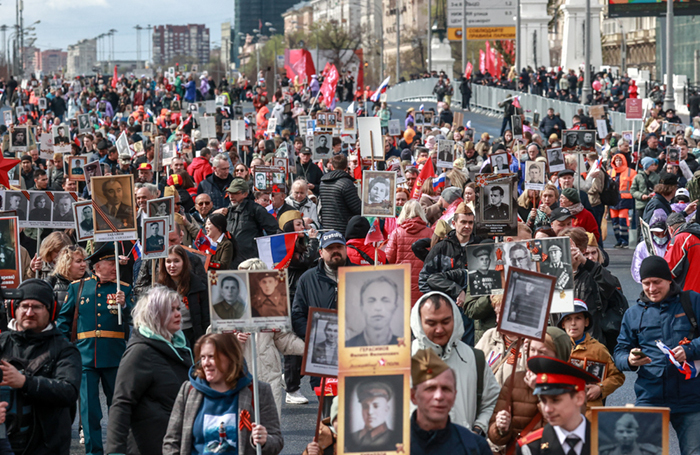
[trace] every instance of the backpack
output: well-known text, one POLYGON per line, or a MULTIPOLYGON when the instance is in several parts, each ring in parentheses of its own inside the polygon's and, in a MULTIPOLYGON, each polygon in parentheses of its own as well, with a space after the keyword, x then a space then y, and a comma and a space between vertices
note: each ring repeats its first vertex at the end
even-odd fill
POLYGON ((481 405, 484 384, 483 377, 486 361, 484 352, 479 349, 469 346, 474 354, 476 363, 477 371, 477 387, 476 391, 477 405, 477 412, 481 405))
POLYGON ((619 185, 616 180, 611 178, 605 170, 601 169, 604 176, 603 190, 601 191, 600 196, 601 204, 607 206, 612 207, 616 206, 619 202, 620 198, 619 185))

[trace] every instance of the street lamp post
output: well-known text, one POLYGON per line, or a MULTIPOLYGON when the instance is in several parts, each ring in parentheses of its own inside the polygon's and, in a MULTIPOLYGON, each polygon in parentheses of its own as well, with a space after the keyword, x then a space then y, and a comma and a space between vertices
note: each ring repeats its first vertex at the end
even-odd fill
POLYGON ((664 99, 664 110, 673 109, 675 108, 675 99, 673 91, 673 76, 674 70, 673 66, 674 62, 673 57, 673 26, 674 18, 673 1, 667 1, 666 32, 666 83, 666 91, 664 99))
POLYGON ((582 104, 586 104, 588 97, 591 93, 590 66, 590 53, 591 47, 590 43, 591 39, 591 11, 590 4, 591 0, 586 0, 585 29, 585 44, 584 53, 585 51, 584 60, 584 79, 582 91, 581 102, 582 104))
POLYGON ((428 27, 427 28, 427 42, 426 46, 427 50, 427 73, 430 74, 432 65, 431 39, 432 27, 431 18, 432 0, 428 0, 427 23, 428 27))

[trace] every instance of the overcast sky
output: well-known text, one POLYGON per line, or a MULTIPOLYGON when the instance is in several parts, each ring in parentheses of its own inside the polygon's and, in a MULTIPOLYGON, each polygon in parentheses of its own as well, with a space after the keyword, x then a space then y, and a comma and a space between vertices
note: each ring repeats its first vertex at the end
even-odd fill
MULTIPOLYGON (((220 46, 221 23, 230 21, 233 13, 233 0, 208 0, 204 2, 176 0, 172 1, 152 0, 24 0, 24 23, 26 27, 38 20, 42 21, 36 27, 37 40, 35 45, 42 50, 57 48, 66 49, 68 45, 74 44, 82 39, 93 38, 112 29, 118 30, 114 37, 114 56, 116 60, 130 60, 136 58, 137 40, 135 26, 166 25, 204 24, 210 28, 210 46, 220 46)), ((0 4, 0 23, 14 28, 16 13, 15 0, 3 0, 0 4)), ((148 50, 151 46, 151 32, 141 31, 141 59, 146 59, 148 50)))

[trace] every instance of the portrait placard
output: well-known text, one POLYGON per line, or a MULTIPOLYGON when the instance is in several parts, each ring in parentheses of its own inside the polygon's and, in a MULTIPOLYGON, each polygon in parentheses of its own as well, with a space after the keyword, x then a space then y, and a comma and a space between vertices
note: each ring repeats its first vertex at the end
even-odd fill
POLYGON ((19 225, 17 217, 7 216, 2 216, 0 219, 0 274, 1 282, 0 286, 4 289, 13 289, 18 287, 22 280, 22 271, 20 254, 19 225))
POLYGON ((423 125, 425 121, 424 114, 421 110, 420 112, 416 112, 414 116, 415 123, 413 124, 416 126, 421 126, 423 125))
POLYGON ((455 128, 455 131, 458 127, 462 126, 466 126, 464 124, 464 114, 461 112, 454 112, 453 117, 453 124, 455 128))
POLYGON ((517 208, 517 174, 476 174, 477 187, 475 193, 475 235, 488 237, 495 236, 517 236, 517 208))
POLYGON ((502 250, 502 256, 504 260, 504 271, 506 276, 510 267, 514 267, 536 272, 537 270, 537 263, 533 261, 529 246, 529 241, 519 241, 517 242, 512 242, 498 243, 496 248, 502 250))
POLYGON ((603 362, 594 361, 586 358, 585 366, 585 370, 589 373, 597 377, 601 382, 606 379, 607 367, 607 363, 603 362))
POLYGON ((239 331, 247 332, 256 330, 252 325, 248 279, 248 273, 244 271, 208 271, 208 287, 212 332, 217 333, 239 331))
POLYGON ((552 297, 554 290, 555 278, 550 276, 513 267, 509 267, 505 288, 505 295, 498 324, 498 331, 506 334, 535 340, 544 341, 552 297))
POLYGON ((634 133, 635 132, 627 130, 629 131, 622 131, 620 134, 622 139, 623 139, 629 143, 630 144, 632 144, 634 140, 634 133))
POLYGON ((332 155, 332 136, 330 133, 320 132, 317 131, 313 133, 313 160, 316 161, 324 159, 329 159, 332 155))
POLYGON ((388 455, 407 454, 410 446, 410 370, 406 371, 397 371, 392 374, 379 374, 351 375, 340 372, 338 381, 339 397, 338 422, 338 453, 380 453, 388 455), (373 438, 362 437, 368 430, 372 431, 373 438), (378 412, 365 412, 367 408, 376 409, 378 412))
POLYGON ((306 341, 301 370, 302 375, 319 376, 324 377, 337 377, 338 373, 338 314, 336 310, 311 307, 309 313, 305 340, 306 341))
POLYGON ((680 165, 680 149, 676 147, 668 147, 666 151, 667 160, 667 164, 678 166, 680 165))
POLYGON ((10 151, 13 153, 21 153, 26 152, 29 144, 28 130, 26 126, 14 126, 11 131, 10 138, 10 151))
POLYGON ((399 119, 390 119, 388 125, 388 135, 396 137, 401 135, 401 124, 399 119))
POLYGON ((531 255, 538 268, 539 272, 550 276, 555 279, 555 291, 552 298, 551 313, 560 313, 573 311, 574 306, 574 284, 570 242, 569 237, 558 237, 554 238, 538 239, 527 242, 531 247, 531 255))
POLYGON ((595 145, 596 143, 596 130, 564 130, 563 132, 562 151, 570 153, 587 153, 596 151, 595 145))
POLYGON ((455 158, 454 153, 454 149, 455 141, 447 140, 438 140, 437 143, 438 150, 437 163, 437 168, 448 169, 452 169, 455 158))
POLYGON ((664 136, 669 137, 673 137, 679 134, 684 134, 685 130, 685 124, 667 122, 663 122, 662 127, 662 132, 664 136))
POLYGON ((524 186, 526 190, 535 190, 540 191, 544 190, 546 173, 545 168, 546 163, 539 161, 526 161, 525 178, 525 182, 524 186))
POLYGON ((503 260, 503 251, 497 248, 497 244, 476 244, 467 246, 467 259, 469 266, 468 278, 469 288, 469 295, 473 296, 485 296, 502 292, 503 289, 501 271, 504 267, 503 260))
POLYGON ((269 193, 276 192, 286 192, 286 175, 283 167, 271 166, 255 166, 253 172, 253 181, 255 190, 269 193))
POLYGON ((287 269, 283 270, 248 271, 248 278, 250 297, 250 308, 252 324, 256 327, 256 331, 279 330, 287 331, 291 330, 290 309, 288 286, 287 269))
POLYGON ((18 219, 18 222, 22 224, 26 223, 29 210, 29 201, 28 192, 18 191, 3 191, 3 211, 9 212, 13 212, 18 219))
POLYGON ((361 157, 364 158, 373 158, 376 160, 384 160, 384 145, 381 130, 381 120, 377 117, 361 117, 357 119, 357 128, 359 136, 361 157))
POLYGON ((315 121, 315 126, 321 128, 325 128, 327 125, 327 113, 323 112, 319 112, 316 116, 315 121))
POLYGON ((546 149, 546 154, 550 173, 559 172, 565 170, 565 163, 561 147, 552 148, 546 149))
POLYGON ((501 174, 510 173, 509 163, 509 159, 510 155, 505 151, 499 152, 491 155, 490 159, 492 167, 494 173, 501 174))
POLYGON ((522 119, 520 115, 512 115, 511 117, 512 131, 514 137, 517 138, 521 138, 523 135, 523 130, 522 119))
POLYGON ((660 407, 591 407, 591 454, 649 453, 669 455, 670 408, 660 407))
POLYGON ((335 113, 333 112, 328 112, 326 115, 326 123, 325 127, 328 128, 336 128, 337 124, 337 117, 335 113))
POLYGON ((72 204, 78 200, 77 193, 61 191, 55 192, 46 192, 47 196, 52 202, 51 220, 47 225, 43 225, 43 227, 50 227, 56 229, 72 229, 75 225, 75 220, 72 208, 72 204))
POLYGON ((169 238, 168 232, 170 220, 168 216, 162 216, 160 217, 145 217, 142 221, 142 238, 145 240, 142 246, 143 260, 149 259, 168 258, 169 238))
POLYGON ((409 318, 410 298, 410 264, 399 264, 368 267, 339 267, 338 291, 339 335, 340 354, 339 365, 340 370, 362 371, 368 368, 372 371, 376 371, 410 367, 410 333, 409 318))
POLYGON ((175 211, 174 206, 174 198, 171 196, 168 197, 149 200, 147 204, 147 217, 168 217, 168 232, 173 231, 175 222, 174 215, 175 211))
POLYGON ((10 110, 5 110, 3 113, 3 117, 5 126, 9 128, 13 123, 12 111, 10 110))
POLYGON ((91 190, 90 185, 90 181, 92 177, 97 176, 101 176, 103 175, 101 163, 97 160, 83 165, 83 173, 89 193, 91 190))
POLYGON ((61 124, 62 125, 52 126, 52 132, 54 148, 58 146, 63 146, 70 145, 70 137, 67 125, 61 124))
POLYGON ((433 122, 434 114, 432 111, 425 111, 423 114, 424 120, 423 125, 428 127, 432 126, 433 122))
POLYGON ((362 196, 362 216, 389 217, 395 217, 396 191, 396 172, 382 171, 363 171, 362 196))
POLYGON ((146 137, 150 138, 153 134, 153 128, 154 124, 151 122, 144 122, 142 125, 142 134, 146 137))
POLYGON ((118 150, 118 154, 121 156, 126 154, 133 155, 130 150, 129 145, 128 139, 125 132, 122 132, 119 136, 115 144, 118 150))
POLYGON ((299 136, 303 136, 302 137, 307 135, 307 122, 311 117, 307 115, 301 115, 297 117, 297 123, 299 132, 299 136))
POLYGON ((87 163, 87 157, 78 155, 79 156, 67 156, 68 162, 68 176, 70 180, 81 181, 86 181, 84 167, 87 163))
POLYGON ((75 223, 76 235, 78 241, 92 240, 94 236, 94 224, 93 220, 94 216, 92 204, 92 201, 72 202, 75 223))
POLYGON ((172 160, 178 155, 177 150, 177 145, 174 141, 169 143, 162 144, 161 151, 161 162, 163 166, 169 166, 172 164, 172 160))
POLYGON ((140 156, 144 154, 144 152, 143 141, 137 141, 132 144, 132 148, 134 153, 134 156, 140 156))
MULTIPOLYGON (((281 157, 274 156, 276 157, 273 157, 272 163, 274 167, 278 167, 284 170, 285 174, 288 172, 289 159, 283 156, 281 157)), ((286 145, 284 142, 282 145, 286 145)), ((287 153, 286 150, 283 152, 287 153)), ((279 148, 278 151, 279 153, 279 148)))
POLYGON ((93 206, 95 214, 94 218, 95 241, 135 240, 137 236, 136 216, 135 207, 133 174, 126 175, 100 176, 91 178, 93 206))

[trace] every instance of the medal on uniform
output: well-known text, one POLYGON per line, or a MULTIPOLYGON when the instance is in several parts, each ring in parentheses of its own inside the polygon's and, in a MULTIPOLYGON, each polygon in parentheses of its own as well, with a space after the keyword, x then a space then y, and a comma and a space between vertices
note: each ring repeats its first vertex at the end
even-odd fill
POLYGON ((497 260, 495 268, 495 271, 499 271, 499 272, 504 270, 503 251, 501 247, 497 247, 495 253, 497 260))
POLYGON ((116 300, 116 294, 108 294, 107 297, 107 307, 111 314, 115 314, 115 316, 118 312, 118 306, 116 300))

